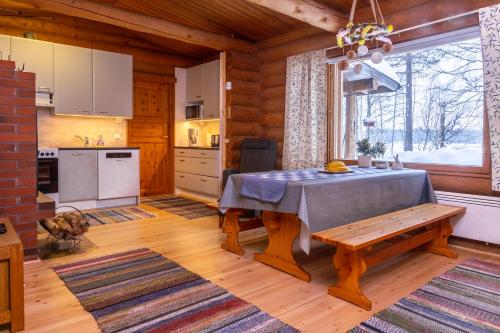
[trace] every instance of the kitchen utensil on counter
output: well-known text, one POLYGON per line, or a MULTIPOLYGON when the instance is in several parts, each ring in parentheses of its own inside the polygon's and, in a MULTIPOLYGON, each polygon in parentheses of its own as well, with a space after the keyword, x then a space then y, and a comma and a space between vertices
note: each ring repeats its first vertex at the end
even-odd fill
POLYGON ((199 146, 200 142, 199 137, 199 130, 195 128, 189 128, 188 130, 188 134, 189 146, 199 146))
POLYGON ((211 147, 219 147, 220 145, 220 135, 211 135, 211 147))

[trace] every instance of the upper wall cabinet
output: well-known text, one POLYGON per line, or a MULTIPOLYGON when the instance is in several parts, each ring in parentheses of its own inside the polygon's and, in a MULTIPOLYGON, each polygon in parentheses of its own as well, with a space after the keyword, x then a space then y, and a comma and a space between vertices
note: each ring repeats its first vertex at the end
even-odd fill
POLYGON ((0 35, 0 51, 1 53, 0 60, 9 60, 9 57, 11 53, 11 40, 10 36, 2 35, 0 35))
POLYGON ((203 80, 203 63, 202 65, 198 65, 187 69, 186 78, 186 87, 187 85, 186 98, 188 103, 193 102, 197 102, 203 100, 203 90, 202 86, 203 80))
POLYGON ((203 117, 208 119, 219 118, 220 116, 220 102, 219 104, 220 96, 220 63, 218 60, 203 64, 203 82, 202 86, 204 110, 202 111, 204 112, 203 117))
POLYGON ((132 56, 102 51, 93 50, 93 81, 94 113, 96 115, 132 118, 133 112, 133 63, 132 56))
POLYGON ((215 118, 219 118, 220 110, 220 60, 214 61, 195 66, 187 69, 186 80, 186 103, 203 102, 204 108, 203 118, 210 119, 215 118))
POLYGON ((36 88, 37 92, 55 92, 54 73, 54 44, 47 42, 24 38, 12 37, 11 40, 11 59, 16 62, 16 66, 21 69, 24 64, 24 70, 28 72, 32 72, 36 73, 36 88))
POLYGON ((91 115, 93 112, 93 81, 92 58, 92 49, 83 48, 57 44, 55 44, 55 89, 56 93, 55 98, 55 114, 91 115))

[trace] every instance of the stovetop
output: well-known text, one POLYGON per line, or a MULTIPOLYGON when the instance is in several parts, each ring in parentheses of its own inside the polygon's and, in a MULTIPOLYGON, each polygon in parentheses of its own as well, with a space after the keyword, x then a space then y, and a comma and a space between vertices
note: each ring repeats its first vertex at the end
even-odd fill
POLYGON ((58 148, 39 148, 37 152, 37 156, 39 159, 43 159, 58 158, 58 148))

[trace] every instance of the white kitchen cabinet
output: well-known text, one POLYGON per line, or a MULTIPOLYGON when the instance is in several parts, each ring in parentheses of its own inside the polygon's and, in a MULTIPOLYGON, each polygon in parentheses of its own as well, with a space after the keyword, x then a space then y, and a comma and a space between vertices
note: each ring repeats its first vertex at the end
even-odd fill
POLYGON ((175 174, 175 186, 181 189, 195 192, 211 196, 219 196, 219 180, 220 168, 219 151, 212 149, 186 148, 175 148, 175 160, 174 164, 175 174))
POLYGON ((203 64, 203 76, 202 91, 204 108, 203 113, 203 118, 208 119, 214 119, 220 117, 220 105, 219 101, 220 97, 220 79, 219 81, 220 73, 220 64, 219 60, 214 61, 203 64))
POLYGON ((133 64, 132 57, 128 55, 114 53, 105 51, 93 50, 93 87, 94 115, 132 118, 133 112, 133 64))
POLYGON ((139 166, 139 150, 98 150, 98 200, 139 196, 140 191, 139 166))
POLYGON ((213 196, 218 196, 219 192, 219 182, 218 178, 196 175, 180 172, 175 172, 175 183, 176 187, 208 195, 213 196))
POLYGON ((97 150, 87 150, 89 149, 75 150, 71 149, 69 150, 59 150, 58 171, 59 199, 60 203, 90 200, 96 200, 98 196, 98 169, 97 158, 98 160, 97 150))
POLYGON ((92 58, 92 49, 83 48, 64 45, 59 44, 55 44, 54 55, 55 53, 55 114, 91 115, 93 112, 93 81, 92 58))
POLYGON ((188 68, 186 72, 186 85, 187 89, 186 94, 186 98, 188 103, 194 102, 198 102, 203 100, 203 64, 188 68))
POLYGON ((36 88, 37 92, 42 92, 46 93, 55 91, 54 74, 54 44, 52 43, 31 39, 12 37, 11 40, 11 59, 16 62, 16 66, 21 69, 24 64, 24 71, 36 73, 36 88))
POLYGON ((0 60, 9 60, 9 57, 11 53, 11 37, 6 35, 0 35, 0 49, 1 55, 0 60))
POLYGON ((187 69, 186 80, 186 99, 187 103, 202 102, 204 106, 202 117, 204 119, 214 119, 220 117, 220 63, 219 59, 214 61, 195 66, 187 69))

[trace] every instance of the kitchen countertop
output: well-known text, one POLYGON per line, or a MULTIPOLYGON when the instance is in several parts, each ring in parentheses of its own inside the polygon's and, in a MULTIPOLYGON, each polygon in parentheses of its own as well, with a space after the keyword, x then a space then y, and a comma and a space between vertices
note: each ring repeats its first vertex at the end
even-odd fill
POLYGON ((141 148, 139 147, 116 147, 100 146, 96 146, 94 147, 60 147, 57 149, 62 150, 137 150, 141 148))
POLYGON ((211 150, 219 150, 220 148, 220 147, 202 146, 174 146, 174 148, 189 149, 194 149, 211 150))

